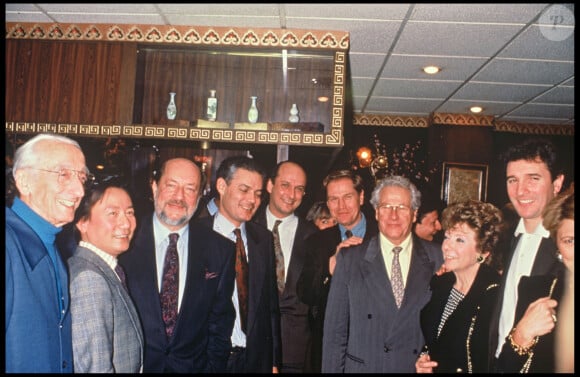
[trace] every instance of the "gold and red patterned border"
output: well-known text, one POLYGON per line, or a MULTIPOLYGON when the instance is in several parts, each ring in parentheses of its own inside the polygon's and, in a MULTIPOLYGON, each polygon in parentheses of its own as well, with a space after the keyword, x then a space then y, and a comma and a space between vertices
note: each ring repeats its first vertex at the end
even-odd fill
POLYGON ((191 127, 173 127, 153 125, 95 125, 27 122, 6 122, 5 132, 24 134, 49 133, 64 134, 68 136, 93 137, 115 137, 165 139, 178 140, 207 140, 231 143, 248 143, 277 144, 337 147, 342 146, 342 130, 332 130, 328 133, 261 131, 225 129, 211 129, 191 127))
POLYGON ((493 127, 495 132, 507 132, 527 134, 549 135, 574 136, 574 125, 534 124, 506 121, 498 121, 492 116, 487 116, 464 114, 440 113, 435 113, 430 117, 422 117, 391 115, 361 114, 354 114, 353 123, 356 126, 375 126, 398 127, 428 127, 432 125, 479 126, 493 127))
POLYGON ((314 49, 348 50, 350 45, 349 32, 345 31, 339 31, 288 29, 251 28, 187 26, 119 24, 94 24, 32 23, 20 23, 6 22, 6 39, 22 39, 106 41, 195 45, 214 46, 267 47, 314 49))

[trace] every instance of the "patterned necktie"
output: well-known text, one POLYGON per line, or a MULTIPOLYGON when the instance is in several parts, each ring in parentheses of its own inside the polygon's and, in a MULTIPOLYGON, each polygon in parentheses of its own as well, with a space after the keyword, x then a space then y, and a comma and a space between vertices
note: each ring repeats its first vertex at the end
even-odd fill
POLYGON ((348 230, 346 230, 345 233, 345 239, 347 239, 353 236, 353 235, 352 231, 348 230))
POLYGON ((285 270, 284 257, 282 249, 280 242, 280 237, 278 229, 282 221, 277 219, 272 230, 273 236, 276 261, 277 284, 279 293, 282 294, 285 284, 285 270))
POLYGON ((401 268, 399 261, 399 255, 402 250, 402 247, 394 247, 392 250, 394 254, 393 256, 391 274, 391 283, 397 307, 400 308, 401 303, 403 299, 404 293, 404 288, 402 275, 401 268))
POLYGON ((126 276, 123 268, 118 262, 114 270, 117 274, 124 288, 128 291, 127 285, 126 282, 126 276))
POLYGON ((177 241, 180 235, 176 233, 171 233, 169 236, 170 241, 166 253, 164 264, 162 281, 161 294, 160 293, 163 319, 165 324, 166 334, 168 339, 171 338, 176 323, 178 308, 179 267, 179 259, 177 251, 177 241))
POLYGON ((240 229, 238 228, 233 230, 236 237, 236 259, 235 263, 236 281, 241 323, 242 331, 247 334, 247 325, 248 303, 248 263, 246 257, 245 248, 240 229))

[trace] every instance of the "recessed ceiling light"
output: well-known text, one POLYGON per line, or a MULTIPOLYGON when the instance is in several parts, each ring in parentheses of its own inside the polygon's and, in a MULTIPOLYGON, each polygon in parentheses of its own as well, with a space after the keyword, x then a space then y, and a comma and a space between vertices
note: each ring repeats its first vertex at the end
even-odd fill
POLYGON ((483 111, 483 108, 479 106, 474 106, 470 108, 470 111, 473 113, 479 113, 483 111))
POLYGON ((441 69, 439 67, 435 66, 427 66, 423 68, 423 71, 428 74, 430 74, 432 75, 437 73, 440 72, 441 69))
POLYGON ((321 96, 317 98, 318 101, 322 103, 328 102, 329 98, 330 97, 325 96, 321 96))

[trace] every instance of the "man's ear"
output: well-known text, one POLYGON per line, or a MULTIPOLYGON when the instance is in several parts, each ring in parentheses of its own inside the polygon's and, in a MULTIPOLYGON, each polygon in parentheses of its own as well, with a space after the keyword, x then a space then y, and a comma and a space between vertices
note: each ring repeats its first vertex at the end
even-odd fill
POLYGON ((226 189, 227 185, 226 181, 222 178, 221 177, 216 179, 216 188, 221 197, 222 196, 226 189))
POLYGON ((269 194, 273 193, 272 192, 273 186, 273 183, 271 179, 269 179, 267 180, 266 189, 269 194))
POLYGON ((30 186, 29 182, 30 178, 30 174, 23 169, 19 169, 19 170, 15 172, 14 177, 15 185, 21 195, 24 196, 28 195, 30 192, 30 186))

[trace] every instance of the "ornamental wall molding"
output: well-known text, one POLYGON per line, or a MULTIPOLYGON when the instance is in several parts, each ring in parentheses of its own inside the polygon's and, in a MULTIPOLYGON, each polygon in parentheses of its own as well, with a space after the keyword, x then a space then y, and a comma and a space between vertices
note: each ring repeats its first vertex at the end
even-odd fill
POLYGON ((492 127, 495 132, 506 132, 528 134, 547 135, 574 136, 574 125, 535 124, 507 121, 498 121, 492 116, 486 116, 466 114, 435 113, 428 117, 372 114, 353 114, 353 126, 373 126, 396 127, 429 127, 433 125, 468 126, 475 126, 492 127))
POLYGON ((30 39, 76 41, 98 41, 152 43, 210 46, 263 47, 344 50, 348 50, 350 45, 349 32, 343 31, 259 28, 215 27, 167 25, 117 24, 47 23, 19 23, 10 22, 5 23, 6 31, 6 39, 30 39))

